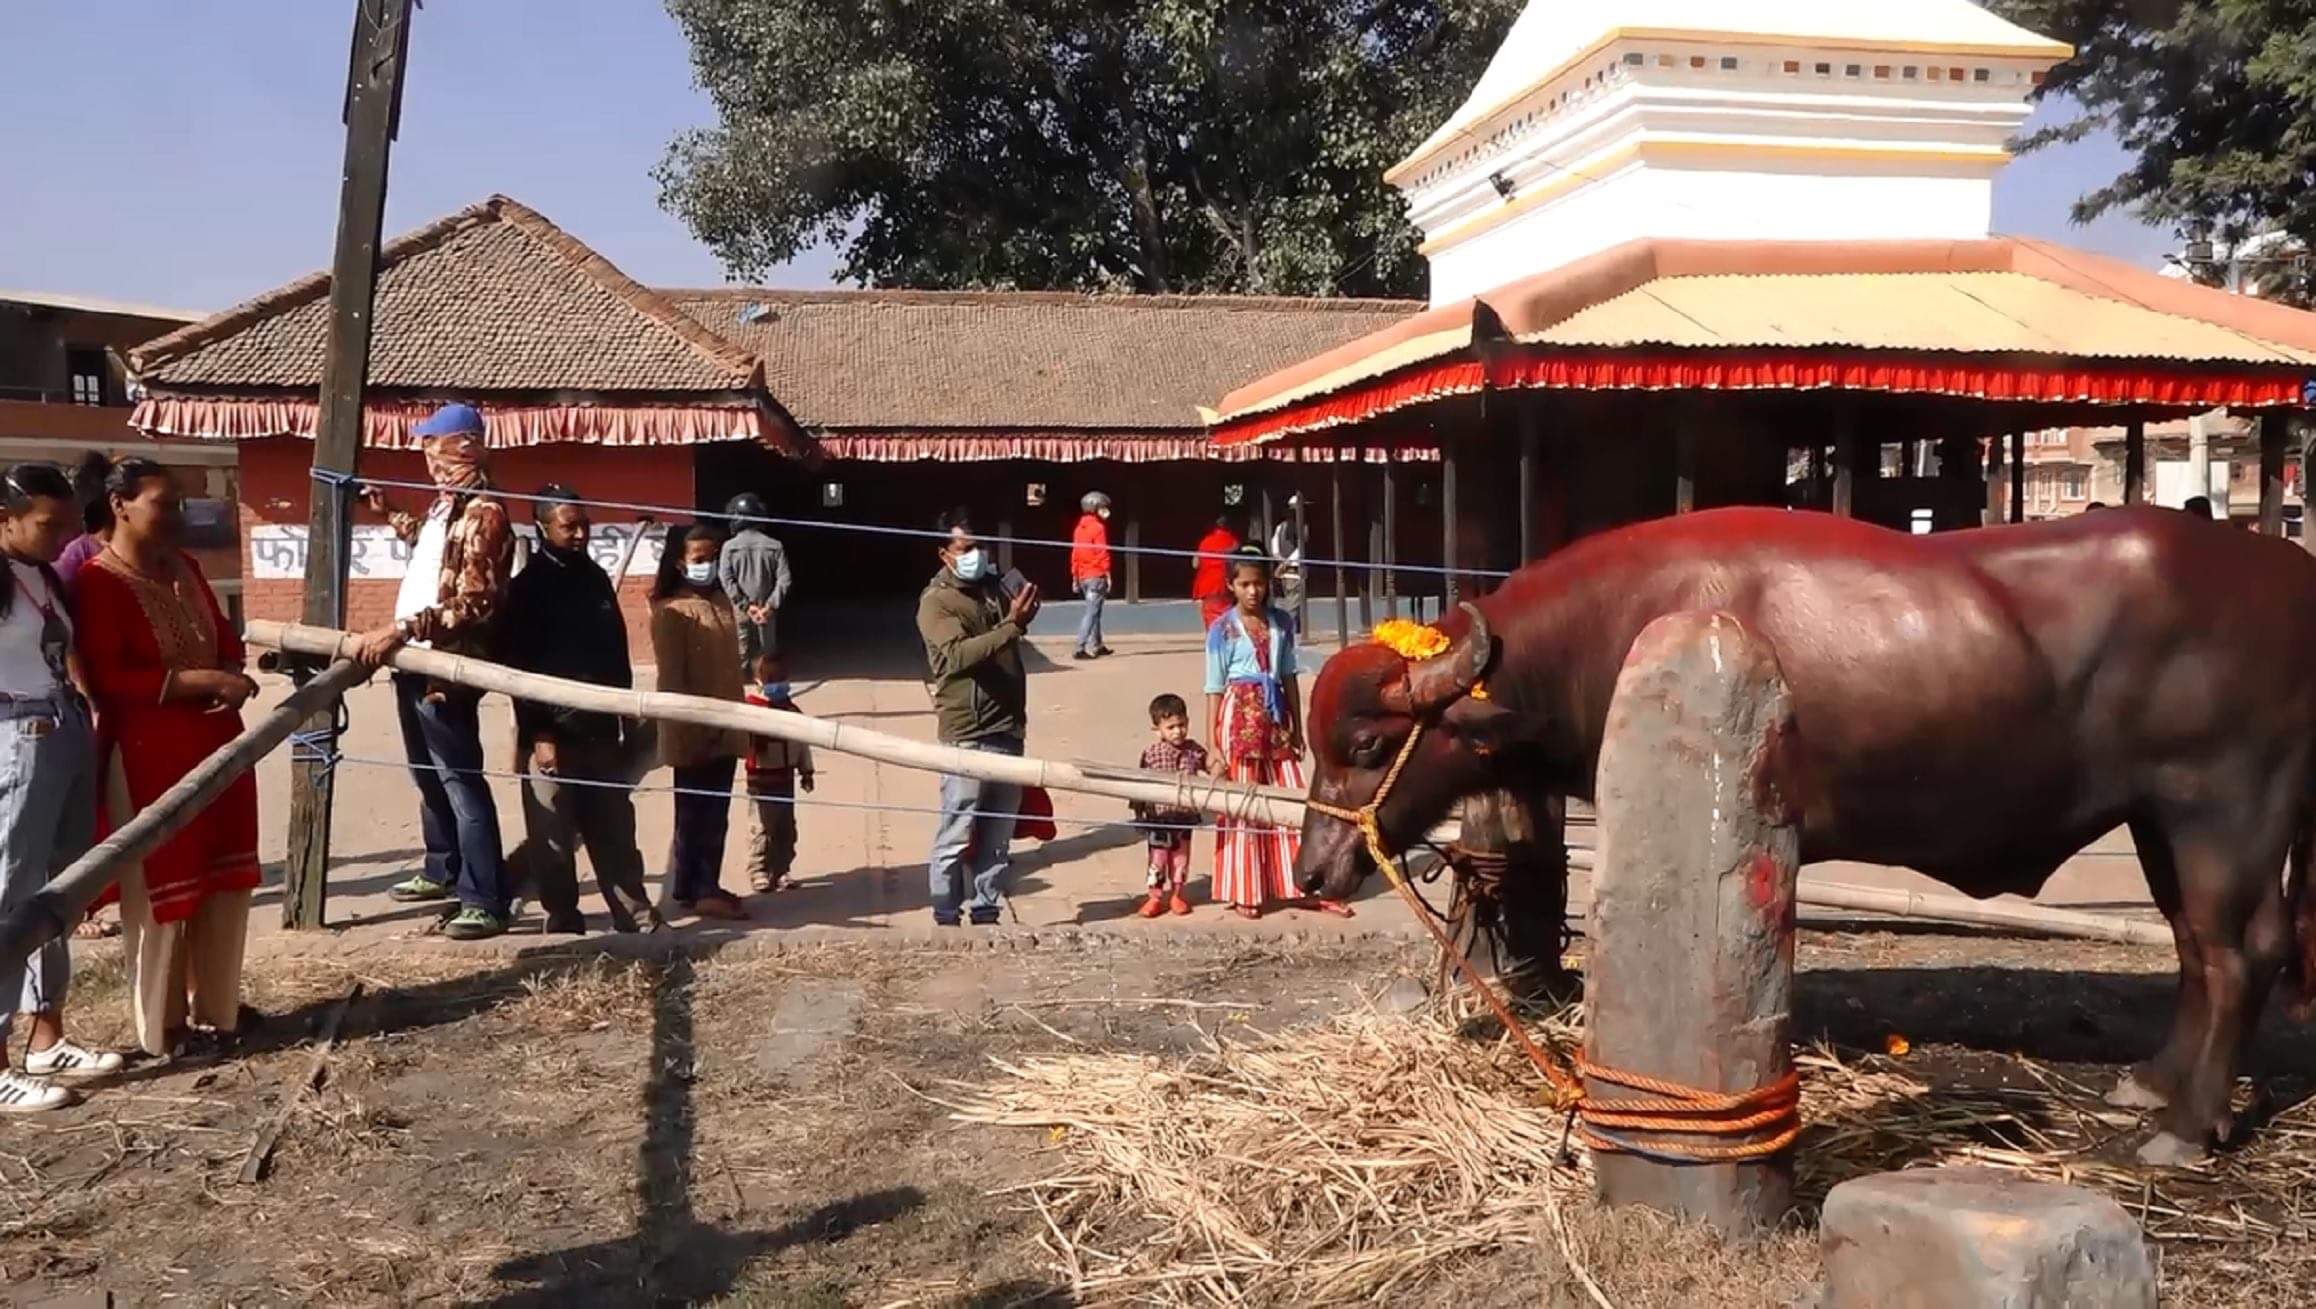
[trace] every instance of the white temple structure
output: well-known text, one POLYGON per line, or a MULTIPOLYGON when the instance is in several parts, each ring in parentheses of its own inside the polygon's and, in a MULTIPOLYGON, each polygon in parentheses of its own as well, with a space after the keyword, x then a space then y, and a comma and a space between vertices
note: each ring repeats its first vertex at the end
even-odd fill
POLYGON ((1431 303, 1448 303, 1638 238, 1822 240, 1983 239, 1989 235, 1992 179, 2009 157, 2006 143, 2028 117, 2030 93, 2071 48, 2018 27, 1964 0, 1531 0, 1463 107, 1385 178, 1405 193, 1432 269, 1431 303))

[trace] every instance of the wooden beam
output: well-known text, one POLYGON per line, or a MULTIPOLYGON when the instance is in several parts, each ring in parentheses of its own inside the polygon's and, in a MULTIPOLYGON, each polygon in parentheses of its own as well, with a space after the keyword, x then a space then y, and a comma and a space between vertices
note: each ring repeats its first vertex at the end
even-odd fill
POLYGON ((1674 445, 1674 457, 1676 480, 1675 514, 1686 514, 1694 511, 1696 504, 1696 433, 1692 428, 1684 426, 1675 432, 1674 445))
POLYGON ((2009 522, 2016 524, 2025 522, 2026 465, 2025 460, 2025 431, 2014 430, 2008 434, 2010 475, 2009 522))
POLYGON ((2123 500, 2126 506, 2144 503, 2146 474, 2145 419, 2134 415, 2126 426, 2123 500))
POLYGON ((1855 509, 1855 488, 1858 475, 1859 446, 1856 437, 1857 422, 1854 407, 1838 402, 1834 413, 1833 468, 1830 504, 1831 512, 1840 517, 1853 517, 1855 509))
POLYGON ((2286 414, 2270 409, 2257 417, 2260 442, 2260 487, 2258 513, 2258 529, 2261 534, 2281 537, 2284 532, 2283 514, 2284 474, 2288 435, 2286 414))
POLYGON ((1442 473, 1443 563, 1444 577, 1442 612, 1460 600, 1460 589, 1457 571, 1461 565, 1459 553, 1459 515, 1460 505, 1456 443, 1453 437, 1443 435, 1438 440, 1442 473))
POLYGON ((1387 447, 1380 477, 1381 499, 1381 581, 1384 599, 1383 607, 1387 618, 1397 619, 1400 615, 1395 564, 1398 556, 1396 493, 1393 453, 1387 447))
POLYGON ((1519 563, 1524 565, 1538 558, 1539 543, 1536 527, 1536 509, 1540 436, 1536 397, 1522 396, 1518 402, 1519 446, 1518 457, 1518 525, 1519 563))
POLYGON ((1345 537, 1342 466, 1345 450, 1339 446, 1330 450, 1329 474, 1330 480, 1330 549, 1335 561, 1333 569, 1335 612, 1339 649, 1347 647, 1349 640, 1349 616, 1346 561, 1349 553, 1345 537))
MULTIPOLYGON (((309 530, 302 614, 308 623, 334 628, 345 624, 350 489, 358 467, 374 321, 373 305, 390 155, 405 67, 412 0, 357 0, 343 115, 346 133, 313 466, 319 477, 309 483, 309 530)), ((309 760, 291 764, 291 800, 282 912, 286 929, 318 929, 324 925, 334 776, 327 764, 309 760)), ((324 704, 302 728, 320 735, 334 728, 335 704, 324 704)))

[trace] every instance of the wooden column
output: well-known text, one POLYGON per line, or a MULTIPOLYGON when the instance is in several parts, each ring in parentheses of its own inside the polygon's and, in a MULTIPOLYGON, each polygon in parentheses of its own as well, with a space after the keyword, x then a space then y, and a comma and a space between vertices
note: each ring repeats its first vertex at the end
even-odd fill
POLYGON ((1837 402, 1834 415, 1833 464, 1830 509, 1836 516, 1853 517, 1855 508, 1855 487, 1858 476, 1859 446, 1856 436, 1856 413, 1850 405, 1837 402))
POLYGON ((2284 534, 2283 511, 2285 461, 2287 452, 2288 424, 2285 412, 2271 410, 2263 413, 2257 418, 2260 441, 2260 492, 2258 514, 2258 529, 2261 534, 2280 537, 2284 534))
POLYGON ((1519 564, 1524 565, 1538 558, 1539 542, 1536 527, 1537 480, 1540 439, 1536 397, 1521 398, 1518 407, 1519 440, 1518 463, 1518 524, 1519 564))
POLYGON ((2145 419, 2135 416, 2127 423, 2125 443, 2124 480, 2124 505, 2140 505, 2145 499, 2144 485, 2146 478, 2145 419))
MULTIPOLYGON (((1366 550, 1364 560, 1368 566, 1361 570, 1357 583, 1360 629, 1362 633, 1371 631, 1375 622, 1374 613, 1376 586, 1376 573, 1373 567, 1380 548, 1377 538, 1380 529, 1373 516, 1371 500, 1367 500, 1369 507, 1369 531, 1365 534, 1366 550)), ((1364 481, 1367 462, 1366 450, 1362 447, 1357 450, 1355 469, 1364 481)), ((1389 459, 1389 450, 1385 449, 1385 458, 1389 459)))
POLYGON ((1334 446, 1330 451, 1329 475, 1330 481, 1330 551, 1335 561, 1333 568, 1336 625, 1339 649, 1346 648, 1349 642, 1349 612, 1346 586, 1348 550, 1345 535, 1342 476, 1342 466, 1345 450, 1334 446))
POLYGON ((1139 519, 1129 518, 1124 528, 1123 540, 1127 548, 1123 567, 1125 599, 1128 604, 1137 604, 1142 600, 1141 581, 1141 567, 1142 555, 1137 551, 1142 542, 1139 519))
POLYGON ((997 551, 998 567, 1001 573, 1014 567, 1013 522, 1008 518, 1000 518, 997 523, 998 546, 997 551))
MULTIPOLYGON (((313 469, 350 480, 357 472, 374 320, 372 312, 391 146, 396 131, 413 0, 357 0, 344 106, 345 143, 313 469)), ((284 928, 313 930, 324 926, 334 786, 332 767, 314 751, 292 764, 288 844, 282 905, 284 928)), ((302 612, 306 623, 335 628, 344 626, 350 529, 346 491, 319 479, 309 482, 309 532, 302 612)), ((300 730, 321 735, 334 729, 335 704, 309 717, 300 730)))
POLYGON ((1260 549, 1267 555, 1271 553, 1271 545, 1276 523, 1272 492, 1267 483, 1259 490, 1259 535, 1257 541, 1260 549))
POLYGON ((1461 599, 1457 570, 1461 565, 1458 536, 1460 503, 1458 481, 1458 461, 1453 437, 1442 435, 1438 440, 1442 468, 1443 563, 1444 573, 1442 613, 1461 599))
POLYGON ((2008 436, 2010 473, 2009 522, 2016 524, 2025 522, 2026 469, 2025 456, 2025 431, 2013 430, 2008 436))
POLYGON ((1395 564, 1398 557, 1398 548, 1394 451, 1386 447, 1380 475, 1381 509, 1381 582, 1384 599, 1383 609, 1388 618, 1397 619, 1400 615, 1395 564))
POLYGON ((1674 457, 1676 480, 1675 514, 1686 514, 1694 511, 1696 500, 1696 432, 1685 425, 1674 433, 1674 457))
POLYGON ((1299 632, 1308 632, 1308 609, 1310 573, 1309 561, 1312 554, 1309 546, 1306 506, 1307 497, 1303 493, 1308 481, 1307 477, 1297 476, 1291 502, 1295 550, 1301 557, 1297 572, 1297 597, 1294 617, 1299 632))
MULTIPOLYGON (((1777 1083, 1789 1073, 1798 829, 1780 796, 1792 707, 1773 652, 1758 636, 1726 614, 1691 611, 1658 619, 1637 637, 1619 675, 1605 728, 1598 770, 1596 867, 1587 981, 1587 1056, 1598 1066, 1675 1082, 1705 1092, 1744 1093, 1777 1083)), ((1783 1219, 1792 1201, 1792 1151, 1788 1149, 1756 1162, 1668 1163, 1630 1153, 1594 1153, 1598 1193, 1608 1205, 1647 1205, 1737 1235, 1765 1229, 1783 1219)), ((1618 1132, 1646 1145, 1732 1145, 1766 1137, 1618 1132)), ((1632 1089, 1593 1077, 1586 1091, 1597 1098, 1633 1098, 1632 1089)))
POLYGON ((2003 486, 2001 475, 2003 437, 1998 434, 1988 439, 1985 455, 1985 497, 1982 505, 1981 524, 1987 526, 1996 525, 2002 521, 2003 486))

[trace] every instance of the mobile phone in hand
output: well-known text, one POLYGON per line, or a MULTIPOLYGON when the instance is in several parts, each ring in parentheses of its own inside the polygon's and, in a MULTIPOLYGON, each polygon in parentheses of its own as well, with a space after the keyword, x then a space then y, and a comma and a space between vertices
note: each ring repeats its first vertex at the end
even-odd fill
POLYGON ((1026 577, 1016 567, 1008 570, 998 579, 997 586, 1004 603, 1010 605, 1028 584, 1026 577))

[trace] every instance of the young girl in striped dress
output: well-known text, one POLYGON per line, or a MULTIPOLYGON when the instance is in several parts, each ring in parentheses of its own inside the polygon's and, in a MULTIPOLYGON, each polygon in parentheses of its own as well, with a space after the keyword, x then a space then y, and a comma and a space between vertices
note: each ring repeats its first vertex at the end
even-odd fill
MULTIPOLYGON (((1300 697, 1296 679, 1295 634, 1290 615, 1269 604, 1269 560, 1255 551, 1229 557, 1226 578, 1234 603, 1207 629, 1205 686, 1217 772, 1227 780, 1300 789, 1307 784, 1301 762, 1304 749, 1300 697)), ((1348 917, 1353 910, 1337 901, 1299 898, 1291 880, 1299 849, 1299 832, 1262 823, 1223 817, 1217 827, 1213 898, 1252 920, 1273 902, 1318 909, 1348 917)))

